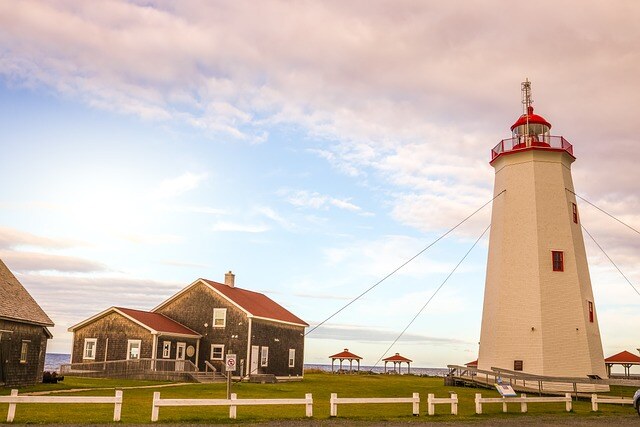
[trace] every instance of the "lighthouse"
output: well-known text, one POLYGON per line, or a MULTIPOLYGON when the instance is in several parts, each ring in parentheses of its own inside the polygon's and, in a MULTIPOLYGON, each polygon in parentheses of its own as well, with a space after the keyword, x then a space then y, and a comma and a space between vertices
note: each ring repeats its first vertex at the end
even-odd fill
POLYGON ((572 145, 562 137, 550 135, 551 123, 534 112, 531 95, 531 83, 527 80, 522 85, 523 113, 511 127, 512 137, 501 141, 492 149, 490 165, 495 169, 494 195, 481 329, 478 369, 489 370, 495 367, 531 374, 558 377, 606 376, 602 346, 580 221, 571 174, 571 166, 575 159, 572 145))

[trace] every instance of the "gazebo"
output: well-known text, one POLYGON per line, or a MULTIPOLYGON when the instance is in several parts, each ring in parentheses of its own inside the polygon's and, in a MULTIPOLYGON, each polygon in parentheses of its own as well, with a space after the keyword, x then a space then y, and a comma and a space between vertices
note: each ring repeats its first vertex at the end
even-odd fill
POLYGON ((621 352, 616 354, 605 359, 605 364, 607 368, 607 372, 610 377, 611 375, 611 370, 612 366, 617 364, 623 366, 625 372, 624 376, 628 378, 630 375, 630 367, 634 365, 640 365, 640 357, 630 352, 626 351, 621 352))
POLYGON ((402 363, 407 363, 407 374, 410 374, 410 363, 413 361, 399 354, 400 353, 395 353, 395 355, 383 359, 384 363, 384 372, 387 373, 387 362, 393 362, 394 370, 395 372, 396 368, 396 364, 398 367, 397 373, 401 373, 401 367, 402 363))
POLYGON ((332 374, 334 371, 334 363, 336 359, 339 360, 339 370, 338 372, 342 371, 342 364, 344 360, 349 360, 350 367, 349 368, 349 372, 352 372, 354 359, 357 363, 357 371, 359 371, 361 357, 352 353, 346 348, 342 352, 335 354, 330 357, 332 361, 332 374))
POLYGON ((465 364, 466 367, 473 368, 477 368, 478 366, 478 361, 476 360, 469 362, 465 364))

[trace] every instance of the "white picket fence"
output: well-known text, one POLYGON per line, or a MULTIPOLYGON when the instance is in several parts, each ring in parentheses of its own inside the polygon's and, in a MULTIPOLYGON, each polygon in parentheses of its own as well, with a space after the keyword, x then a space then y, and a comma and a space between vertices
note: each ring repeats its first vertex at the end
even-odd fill
POLYGON ((633 398, 615 398, 598 396, 597 394, 592 394, 591 399, 592 407, 592 411, 598 411, 598 403, 607 404, 629 404, 633 405, 633 398))
POLYGON ((330 399, 330 417, 337 417, 338 407, 339 404, 377 404, 400 403, 412 403, 413 415, 418 417, 419 413, 419 406, 420 400, 419 393, 413 393, 413 396, 409 398, 338 398, 337 393, 332 393, 330 399))
POLYGON ((115 390, 115 397, 78 396, 32 396, 28 395, 18 396, 18 389, 12 389, 10 396, 0 396, 0 403, 9 403, 7 418, 7 422, 13 422, 15 417, 16 405, 19 403, 38 403, 61 404, 73 403, 78 404, 114 404, 114 412, 113 421, 120 421, 122 404, 122 390, 115 390))
POLYGON ((160 392, 154 392, 151 419, 154 422, 158 420, 160 407, 204 406, 229 406, 229 418, 236 419, 238 406, 279 405, 305 405, 307 417, 313 417, 313 404, 312 393, 305 394, 305 399, 238 399, 236 394, 232 393, 229 399, 160 399, 160 392))
POLYGON ((451 415, 458 415, 458 401, 457 394, 452 393, 449 398, 436 398, 434 394, 428 394, 427 405, 428 403, 428 415, 435 415, 435 404, 451 404, 451 415))
POLYGON ((569 412, 572 410, 572 399, 571 394, 566 393, 564 397, 527 397, 525 393, 518 397, 483 398, 481 394, 475 394, 475 398, 476 414, 482 414, 482 405, 490 403, 502 403, 503 407, 503 412, 507 412, 507 403, 521 403, 521 412, 526 413, 528 408, 527 407, 527 403, 556 403, 563 402, 565 403, 566 411, 569 412))

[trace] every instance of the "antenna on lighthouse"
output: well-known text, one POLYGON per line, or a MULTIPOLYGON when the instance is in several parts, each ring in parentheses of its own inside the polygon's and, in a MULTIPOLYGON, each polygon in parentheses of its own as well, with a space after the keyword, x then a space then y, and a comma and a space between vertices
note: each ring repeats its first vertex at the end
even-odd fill
POLYGON ((523 114, 526 118, 525 131, 525 135, 529 136, 529 122, 530 108, 533 101, 531 97, 531 82, 526 78, 525 82, 521 83, 522 100, 523 108, 523 114))

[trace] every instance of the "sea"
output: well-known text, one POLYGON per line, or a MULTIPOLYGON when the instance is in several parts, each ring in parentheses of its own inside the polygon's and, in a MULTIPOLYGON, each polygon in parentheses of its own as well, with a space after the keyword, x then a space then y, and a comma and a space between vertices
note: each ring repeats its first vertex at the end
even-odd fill
MULTIPOLYGON (((56 353, 46 353, 45 360, 45 371, 56 372, 60 372, 60 365, 70 363, 70 354, 56 353)), ((444 368, 429 368, 411 367, 411 373, 416 375, 433 376, 443 377, 448 373, 448 369, 444 368)), ((331 365, 319 364, 305 364, 304 369, 315 369, 327 372, 331 372, 331 365)), ((360 367, 360 371, 370 371, 374 373, 384 373, 384 366, 379 366, 373 367, 364 365, 360 367)), ((403 364, 402 373, 406 372, 406 365, 403 364)))

